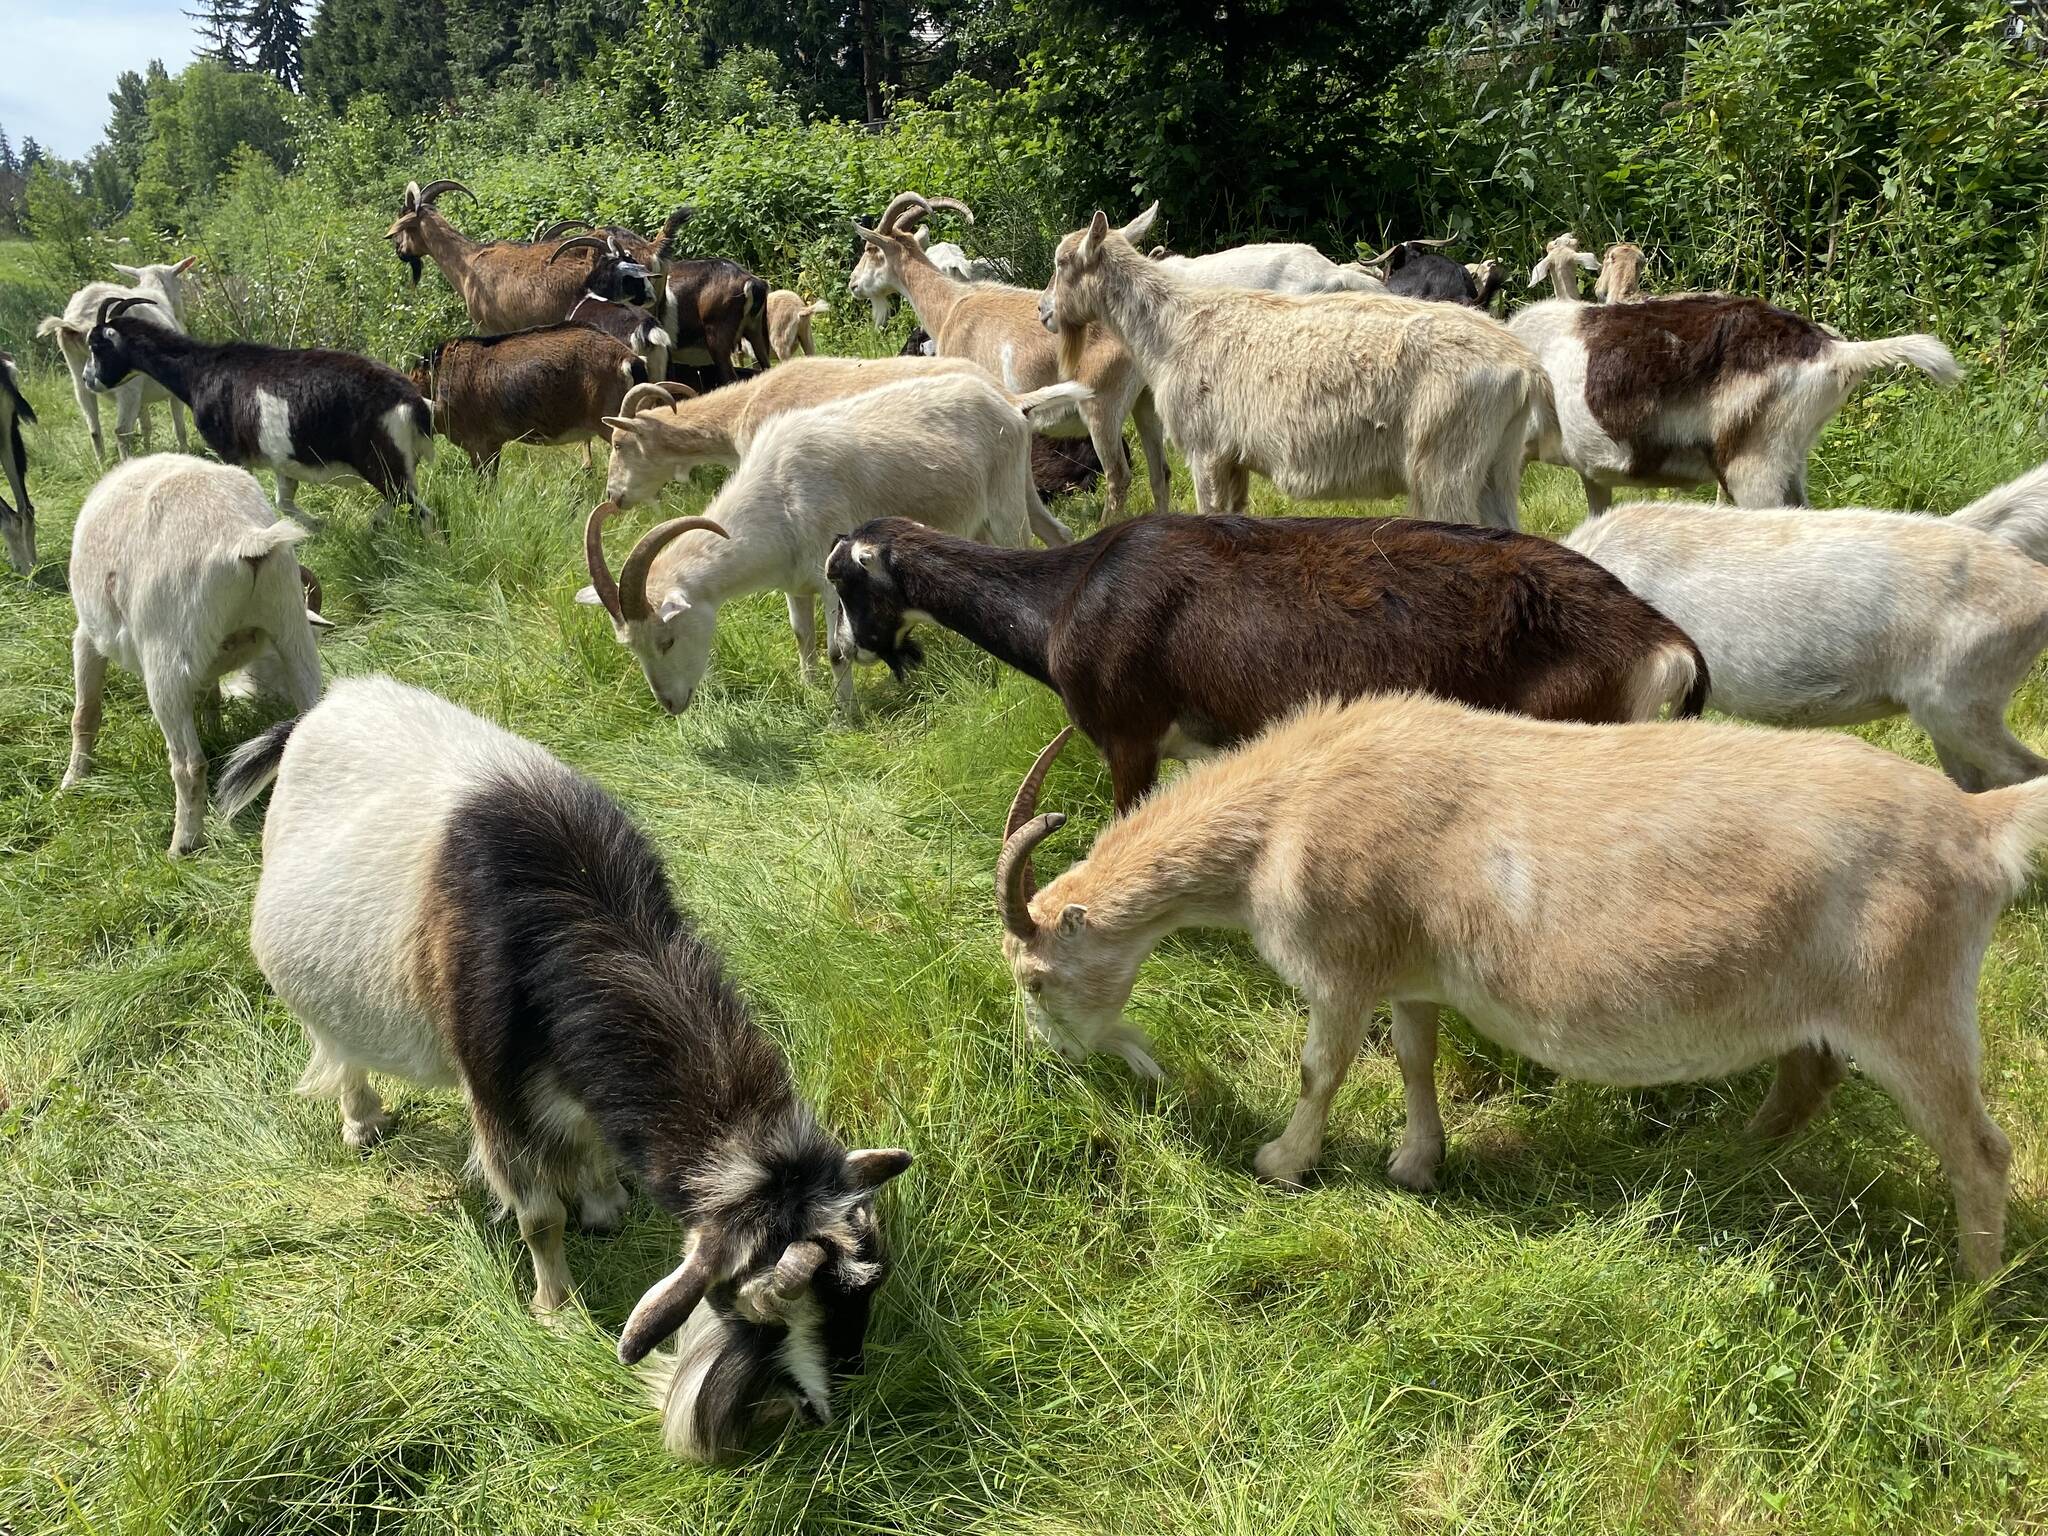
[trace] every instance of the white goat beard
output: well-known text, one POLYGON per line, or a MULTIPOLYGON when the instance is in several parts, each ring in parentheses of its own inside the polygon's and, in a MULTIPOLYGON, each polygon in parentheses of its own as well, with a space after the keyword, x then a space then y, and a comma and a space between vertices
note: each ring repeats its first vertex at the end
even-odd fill
MULTIPOLYGON (((764 1401, 749 1391, 727 1404, 726 1417, 704 1421, 699 1410, 705 1386, 728 1352, 751 1353, 754 1343, 745 1336, 752 1325, 731 1323, 701 1301, 677 1336, 673 1350, 652 1355, 640 1370, 654 1405, 661 1411, 663 1444, 673 1456, 708 1464, 741 1450, 763 1430, 779 1426, 795 1416, 800 1401, 782 1380, 764 1401)), ((823 1362, 815 1304, 805 1297, 775 1358, 798 1381, 821 1422, 831 1422, 829 1377, 823 1362)), ((755 1389, 764 1384, 758 1372, 747 1385, 755 1389)))

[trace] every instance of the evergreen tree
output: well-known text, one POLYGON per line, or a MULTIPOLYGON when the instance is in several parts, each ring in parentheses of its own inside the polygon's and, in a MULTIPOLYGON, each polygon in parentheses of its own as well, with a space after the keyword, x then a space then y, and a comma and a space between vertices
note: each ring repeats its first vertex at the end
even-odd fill
POLYGON ((19 157, 19 169, 24 175, 46 159, 45 151, 34 137, 30 136, 23 141, 19 157))
MULTIPOLYGON (((131 180, 139 170, 148 137, 148 109, 151 86, 135 71, 125 71, 118 77, 116 88, 108 97, 112 109, 106 130, 106 144, 113 158, 131 180)), ((151 61, 152 75, 162 75, 161 61, 151 61)))
POLYGON ((19 172, 20 166, 3 126, 0 126, 0 172, 19 172))
POLYGON ((240 19, 249 68, 268 75, 289 90, 300 90, 302 76, 301 57, 306 27, 296 0, 250 0, 240 19))
POLYGON ((184 15, 193 21, 202 42, 198 57, 214 60, 232 69, 244 68, 242 0, 199 0, 200 9, 184 11, 184 15))

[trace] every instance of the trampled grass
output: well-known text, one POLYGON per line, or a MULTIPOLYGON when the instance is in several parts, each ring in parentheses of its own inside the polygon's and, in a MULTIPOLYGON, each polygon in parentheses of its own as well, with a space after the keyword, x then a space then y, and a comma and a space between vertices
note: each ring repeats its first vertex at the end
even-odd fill
MULTIPOLYGON (((599 486, 568 451, 516 453, 493 486, 444 453, 427 482, 448 539, 370 530, 365 491, 310 491, 329 528, 308 547, 340 626, 324 647, 332 674, 386 670, 503 721, 596 775, 635 811, 816 1101, 849 1138, 917 1149, 884 1212, 897 1264, 836 1426, 790 1434, 741 1466, 708 1472, 668 1461, 612 1341, 638 1290, 675 1260, 676 1227, 641 1201, 619 1237, 570 1239, 588 1313, 551 1332, 528 1319, 521 1247, 464 1176, 466 1117, 454 1095, 398 1087, 399 1134, 366 1158, 342 1147, 333 1108, 292 1096, 304 1047, 246 952, 260 815, 172 865, 165 753, 134 677, 113 675, 97 776, 57 798, 68 733, 70 610, 55 572, 93 464, 62 379, 32 377, 45 425, 30 439, 50 573, 0 584, 0 1358, 0 1527, 14 1531, 1199 1532, 1987 1531, 2038 1528, 2048 1507, 2046 912, 2030 898, 2003 921, 1984 975, 1985 1082, 2017 1149, 2011 1278, 1989 1297, 1957 1281, 1946 1183, 1880 1091, 1853 1079, 1811 1132, 1770 1156, 1740 1134, 1763 1077, 1632 1094, 1556 1080, 1465 1036, 1445 1053, 1449 1158, 1441 1192, 1416 1199, 1383 1180, 1401 1101, 1392 1060, 1371 1046, 1339 1099, 1320 1183, 1293 1198, 1257 1186, 1249 1159, 1292 1106, 1303 1010, 1238 938, 1207 933, 1170 940, 1141 975, 1133 1012, 1160 1043, 1171 1082, 1150 1100, 1115 1063, 1062 1066, 1029 1042, 997 948, 989 874, 1013 783, 1063 717, 1051 695, 946 635, 908 686, 864 675, 858 727, 835 725, 826 688, 801 686, 779 600, 763 596, 727 611, 712 679, 686 717, 665 719, 597 614, 576 607, 579 524, 599 486)), ((1943 398, 1916 384, 1869 391, 1828 436, 1816 496, 1951 508, 2043 456, 2028 382, 1943 398)), ((1046 800, 1075 814, 1041 863, 1076 857, 1108 814, 1106 774, 1084 747, 1055 771, 1046 800)), ((1530 476, 1527 523, 1558 532, 1583 513, 1576 486, 1547 471, 1530 476)), ((2023 736, 2048 740, 2048 693, 2036 678, 2016 715, 2023 736)), ((206 743, 217 757, 265 718, 245 704, 206 743)), ((1925 762, 1925 739, 1899 724, 1870 734, 1925 762)))

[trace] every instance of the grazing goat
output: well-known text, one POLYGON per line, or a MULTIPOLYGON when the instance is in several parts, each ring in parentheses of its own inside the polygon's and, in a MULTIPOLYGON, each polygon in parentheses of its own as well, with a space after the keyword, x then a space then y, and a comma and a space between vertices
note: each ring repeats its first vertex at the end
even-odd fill
POLYGON ((1647 296, 1641 285, 1641 274, 1646 262, 1646 255, 1640 247, 1631 243, 1619 243, 1609 246, 1601 262, 1595 284, 1594 295, 1596 302, 1609 304, 1637 302, 1647 296))
POLYGON ((648 382, 648 368, 628 344, 583 323, 567 323, 502 336, 458 338, 443 342, 413 370, 411 386, 431 402, 434 430, 464 450, 477 468, 496 468, 503 446, 514 441, 541 444, 584 443, 602 434, 630 388, 648 382))
POLYGON ((0 351, 0 453, 5 455, 6 476, 14 497, 13 506, 0 499, 0 539, 4 539, 8 556, 18 573, 28 575, 36 564, 35 511, 26 482, 28 463, 21 425, 37 421, 32 407, 21 391, 15 363, 10 354, 0 351))
POLYGON ((277 666, 263 670, 296 709, 309 709, 320 695, 321 673, 305 591, 293 550, 306 531, 275 514, 252 475, 241 469, 166 453, 125 461, 99 480, 86 498, 73 532, 68 576, 78 621, 73 639, 75 691, 71 757, 61 787, 71 789, 89 773, 100 725, 106 669, 110 660, 141 676, 152 713, 165 739, 175 793, 175 825, 169 851, 173 859, 191 853, 200 843, 207 769, 195 721, 195 705, 218 709, 217 680, 275 654, 277 666))
POLYGON ((1071 719, 1104 752, 1120 814, 1153 787, 1161 757, 1195 758, 1236 746, 1308 700, 1412 689, 1541 718, 1607 722, 1653 719, 1664 707, 1696 716, 1707 691, 1707 668, 1685 633, 1594 563, 1535 536, 1399 519, 1279 519, 1148 517, 1048 551, 991 549, 892 517, 865 524, 837 543, 826 566, 847 623, 843 645, 901 675, 922 656, 909 631, 919 619, 952 629, 1058 693, 1071 719))
POLYGON ((1496 311, 1495 300, 1504 292, 1507 276, 1507 265, 1498 258, 1488 258, 1480 262, 1467 264, 1465 269, 1473 282, 1475 290, 1474 307, 1491 312, 1496 311))
POLYGON ((890 293, 904 293, 942 356, 968 357, 1014 390, 1041 388, 1065 377, 1081 381, 1093 394, 1080 410, 1080 424, 1057 427, 1051 435, 1089 437, 1104 468, 1104 520, 1113 522, 1124 515, 1131 466, 1123 448, 1123 424, 1127 416, 1137 428, 1147 467, 1154 512, 1170 511, 1170 471, 1163 428, 1147 383, 1126 348, 1102 326, 1074 326, 1053 340, 1035 320, 1037 300, 1032 291, 995 283, 968 283, 947 277, 932 265, 913 237, 917 228, 938 207, 967 212, 963 204, 907 192, 893 200, 876 229, 856 229, 866 247, 849 278, 849 291, 882 305, 890 293))
MULTIPOLYGON (((619 243, 631 257, 645 263, 658 279, 652 306, 656 319, 673 339, 673 365, 709 370, 718 385, 732 384, 739 376, 732 361, 743 340, 762 367, 773 353, 769 334, 768 283, 734 262, 722 259, 678 259, 674 254, 675 234, 688 210, 678 210, 655 241, 641 241, 629 234, 619 243)), ((580 236, 565 243, 564 251, 590 247, 604 249, 619 237, 580 236)))
POLYGON ((1161 246, 1148 253, 1163 269, 1194 282, 1211 286, 1254 289, 1300 295, 1349 291, 1378 293, 1387 291, 1385 282, 1356 263, 1338 264, 1310 245, 1298 243, 1263 243, 1243 245, 1197 256, 1174 255, 1161 246))
POLYGON ((1482 307, 1475 275, 1468 267, 1442 255, 1434 248, 1451 242, 1446 239, 1404 241, 1358 265, 1367 272, 1379 267, 1384 273, 1384 291, 1398 297, 1435 302, 1450 302, 1473 307, 1482 307))
POLYGON ((1549 387, 1536 357, 1490 317, 1455 306, 1355 293, 1303 297, 1201 287, 1162 270, 1132 247, 1152 222, 1150 209, 1119 232, 1099 210, 1091 224, 1060 241, 1052 280, 1037 305, 1044 326, 1070 338, 1089 322, 1101 325, 1122 343, 1147 382, 1169 433, 1188 458, 1200 512, 1243 512, 1248 508, 1250 474, 1262 473, 1290 498, 1316 500, 1382 497, 1406 490, 1415 516, 1513 529, 1528 423, 1549 416, 1549 387))
MULTIPOLYGON (((97 463, 103 466, 108 462, 99 413, 99 390, 87 385, 88 341, 96 317, 108 299, 146 298, 152 306, 143 316, 182 333, 186 326, 186 276, 201 258, 194 256, 173 264, 114 268, 130 280, 129 287, 110 283, 92 283, 72 295, 62 316, 45 317, 36 328, 38 337, 54 339, 71 375, 75 399, 88 427, 97 463)), ((118 457, 128 457, 136 450, 138 433, 142 452, 154 451, 149 407, 160 401, 167 405, 177 446, 181 452, 188 446, 183 407, 177 398, 152 379, 139 377, 110 392, 117 403, 116 444, 118 457)))
POLYGON ((1723 1076, 1775 1058, 1779 1073, 1751 1128, 1778 1137, 1805 1125, 1853 1060, 1887 1090, 1940 1159, 1955 1191, 1966 1271, 1988 1279, 2000 1263, 2010 1145, 1983 1107, 1974 998, 1980 964, 2001 909, 2018 895, 2048 834, 2048 781, 1968 797, 1938 775, 1847 736, 1689 722, 1597 727, 1532 721, 1414 695, 1314 705, 1228 758, 1193 768, 1097 836, 1089 857, 1034 894, 1029 852, 1064 819, 1034 814, 1050 748, 1020 788, 995 879, 1006 955, 1037 1031, 1074 1055, 1103 1046, 1142 1066, 1152 1059, 1144 1035, 1119 1017, 1145 955, 1171 931, 1192 925, 1239 927, 1310 1006, 1300 1097, 1289 1125, 1255 1159, 1263 1179, 1292 1186, 1318 1161, 1329 1110, 1380 997, 1390 1000, 1408 1119, 1388 1177, 1414 1190, 1434 1185, 1444 1146, 1433 1076, 1440 1006, 1455 1007, 1479 1033, 1562 1074, 1633 1086, 1723 1076))
POLYGON ((1580 250, 1573 233, 1567 232, 1552 239, 1531 272, 1528 284, 1530 288, 1538 287, 1548 278, 1558 299, 1574 303, 1580 302, 1579 269, 1599 271, 1602 263, 1589 253, 1580 250))
POLYGON ((1615 485, 1690 487, 1711 482, 1739 506, 1804 505, 1808 457, 1824 426, 1868 372, 1903 366, 1915 368, 1945 388, 1962 376, 1952 355, 1935 336, 1916 334, 1866 341, 1845 341, 1811 320, 1754 299, 1707 292, 1602 306, 1560 298, 1532 304, 1514 314, 1507 327, 1543 360, 1556 410, 1542 415, 1529 445, 1532 457, 1576 470, 1585 485, 1591 514, 1604 513, 1615 485))
POLYGON ((833 1378, 859 1369, 872 1298, 886 1268, 873 1208, 876 1191, 911 1163, 904 1150, 845 1151, 797 1094, 785 1061, 674 900, 656 849, 610 796, 537 746, 422 690, 376 677, 345 680, 312 712, 271 729, 233 755, 219 798, 231 816, 275 778, 249 935, 258 967, 300 1021, 312 1052, 299 1090, 339 1100, 346 1143, 370 1146, 390 1127, 370 1072, 466 1090, 479 1169, 517 1223, 535 1269, 534 1312, 556 1313, 572 1292, 562 1238, 571 1201, 586 1228, 614 1229, 628 1206, 621 1167, 686 1228, 682 1264, 646 1290, 625 1323, 617 1353, 630 1366, 682 1329, 683 1342, 655 1385, 670 1450, 707 1462, 739 1450, 755 1429, 795 1413, 829 1423, 833 1378))
POLYGON ((839 602, 824 570, 835 541, 878 506, 890 506, 923 523, 1021 548, 1035 523, 1049 519, 1031 484, 1028 443, 1035 415, 1072 406, 1086 388, 1074 382, 1015 397, 984 377, 962 372, 897 383, 803 410, 785 412, 756 430, 744 458, 701 516, 667 521, 640 538, 614 581, 602 551, 602 527, 616 508, 609 502, 594 510, 586 526, 586 559, 593 583, 577 599, 606 608, 619 642, 633 651, 657 700, 672 714, 686 710, 709 663, 719 608, 731 599, 770 588, 784 591, 805 681, 815 674, 813 600, 821 597, 838 707, 846 717, 854 713, 852 659, 840 644, 839 602), (692 529, 715 532, 719 540, 674 541, 692 529))
POLYGON ((1697 639, 1711 666, 1713 708, 1769 725, 1851 726, 1905 712, 1927 733, 1946 772, 1967 791, 2013 784, 2048 772, 2048 761, 2016 740, 2005 722, 2010 699, 2048 643, 2048 529, 2048 466, 2043 466, 1945 519, 1874 510, 1734 509, 1678 501, 1627 506, 1581 524, 1564 542, 1606 568, 1697 639))
POLYGON ((477 242, 462 234, 437 207, 438 198, 451 190, 475 197, 461 182, 437 179, 426 184, 408 183, 400 211, 386 234, 417 287, 425 260, 431 259, 463 303, 473 325, 482 333, 501 334, 562 321, 588 287, 596 261, 583 255, 561 264, 553 260, 563 242, 547 239, 532 243, 512 241, 477 242))
POLYGON ((431 519, 415 493, 414 468, 431 453, 432 421, 428 404, 403 375, 375 360, 337 351, 288 349, 243 342, 210 345, 124 312, 146 300, 131 298, 105 301, 89 338, 88 385, 106 389, 137 372, 152 378, 192 409, 195 424, 209 447, 227 463, 264 466, 275 472, 279 510, 296 515, 295 490, 299 481, 325 482, 353 474, 383 496, 386 510, 403 502, 424 526, 431 519))

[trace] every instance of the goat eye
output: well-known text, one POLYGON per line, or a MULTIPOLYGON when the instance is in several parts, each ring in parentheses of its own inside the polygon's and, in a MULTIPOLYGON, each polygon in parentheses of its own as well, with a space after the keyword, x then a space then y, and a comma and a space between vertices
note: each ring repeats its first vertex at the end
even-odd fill
POLYGON ((673 636, 664 635, 657 641, 657 649, 660 654, 668 654, 672 649, 675 641, 673 636))
POLYGON ((1042 979, 1034 977, 1027 981, 1027 991, 1035 997, 1042 994, 1044 984, 1042 979))

